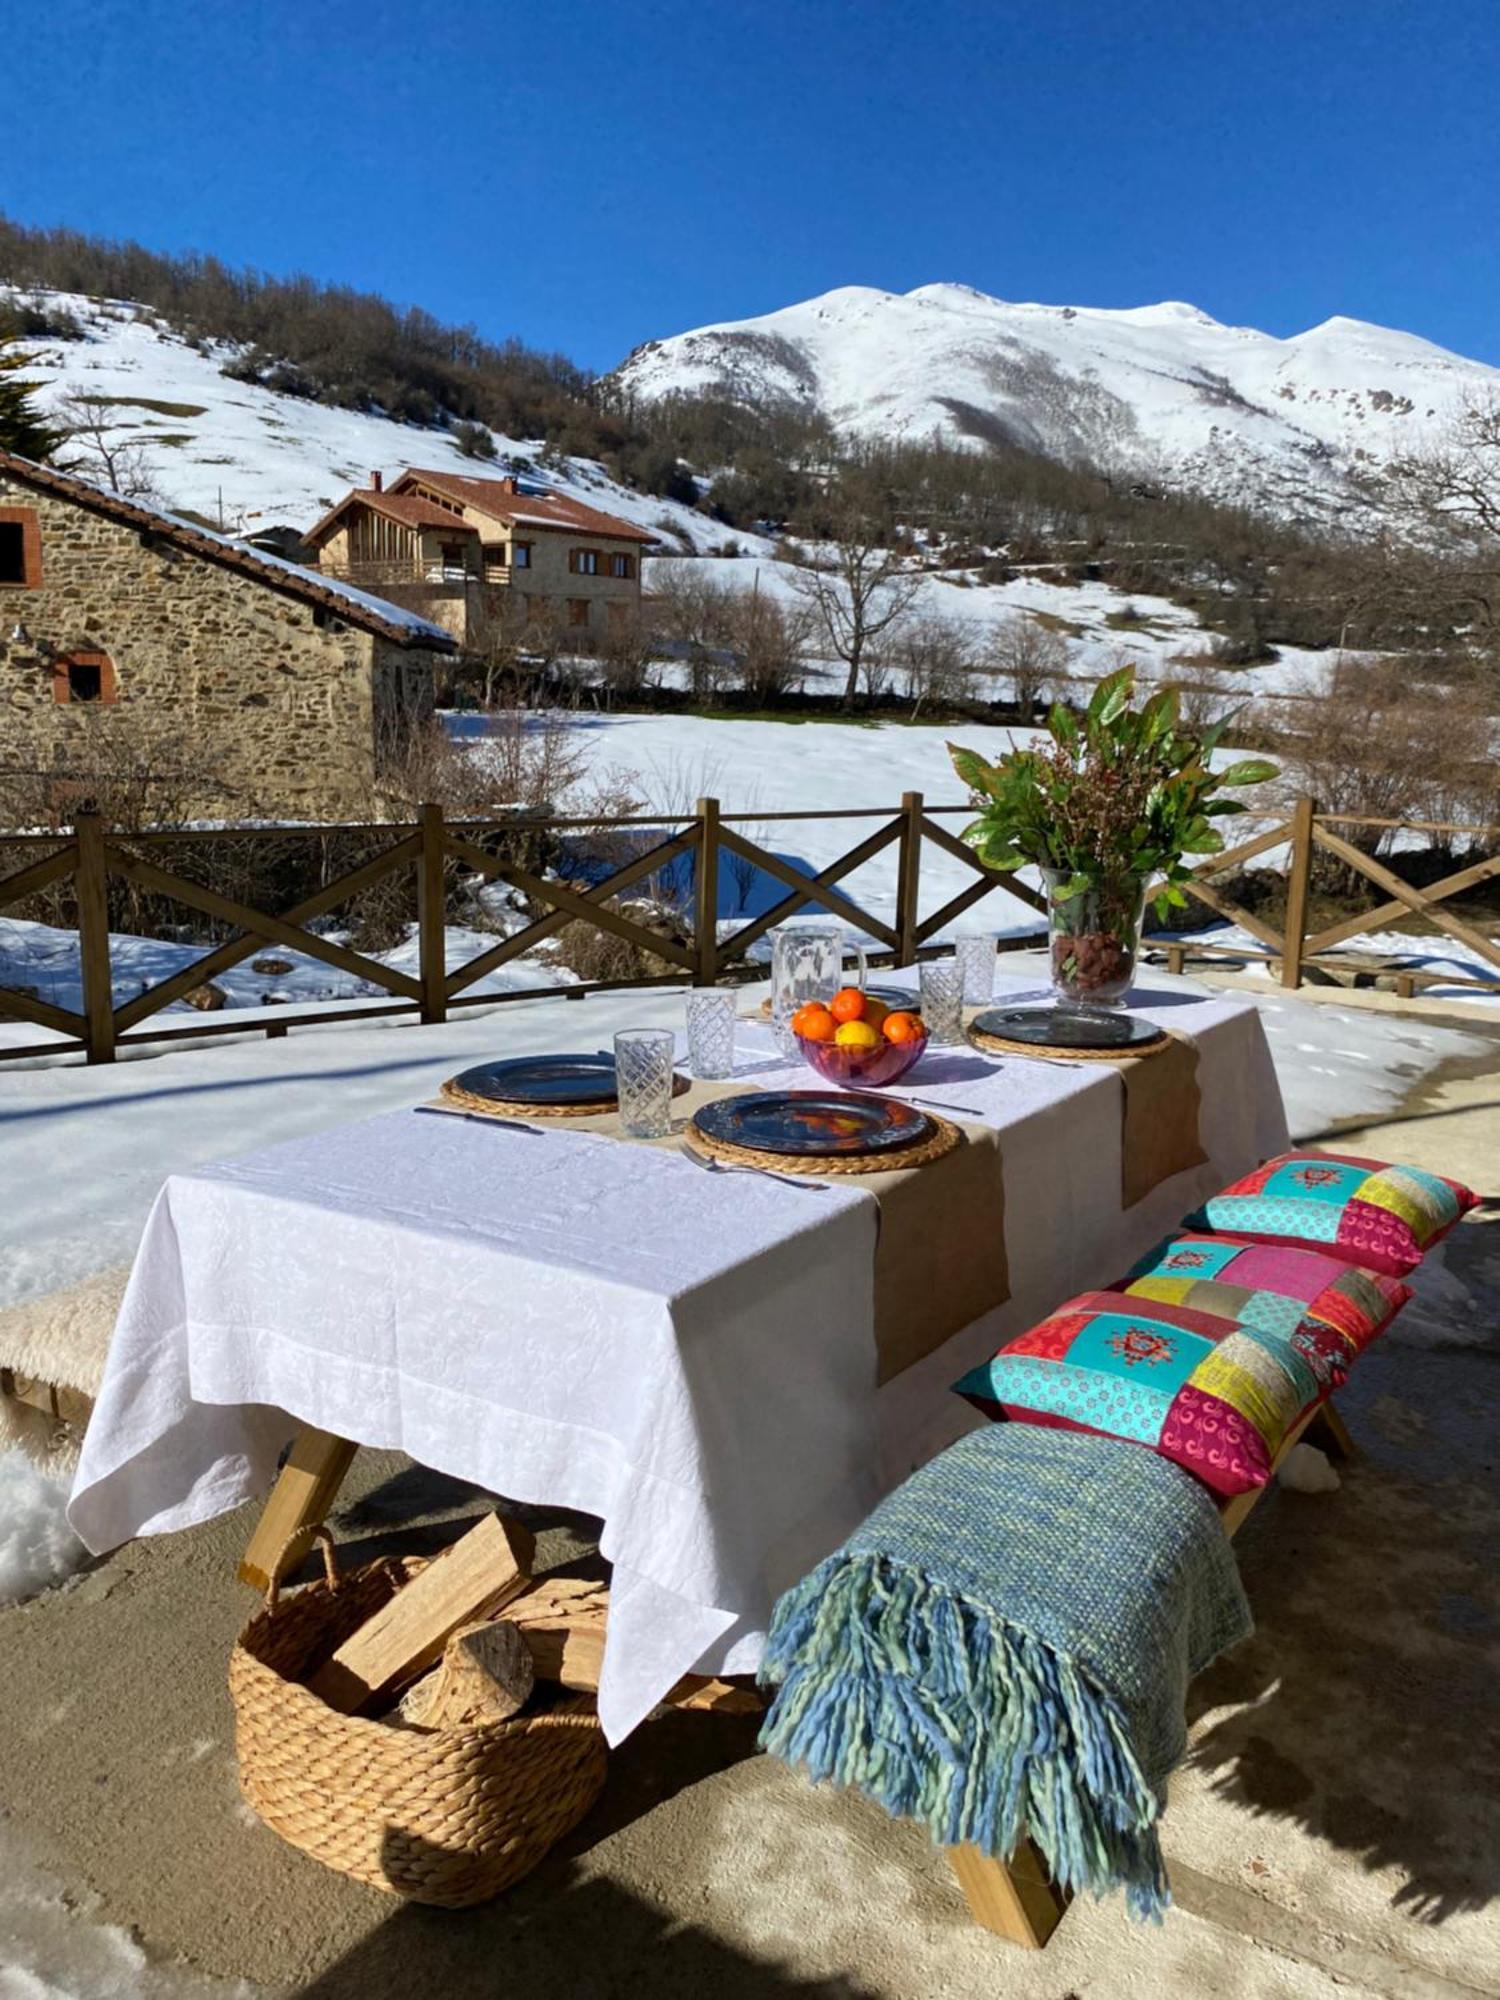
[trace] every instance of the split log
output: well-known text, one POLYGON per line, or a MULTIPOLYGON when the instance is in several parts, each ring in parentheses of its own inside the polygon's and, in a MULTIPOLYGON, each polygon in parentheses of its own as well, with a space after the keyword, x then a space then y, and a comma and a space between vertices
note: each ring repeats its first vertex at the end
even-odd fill
POLYGON ((339 1713, 354 1714, 377 1703, 380 1698, 419 1675, 441 1656, 451 1636, 460 1628, 498 1613, 527 1586, 535 1542, 527 1529, 492 1513, 439 1555, 350 1636, 308 1683, 310 1689, 339 1713))
MULTIPOLYGON (((605 1585, 572 1579, 543 1579, 506 1607, 506 1619, 519 1627, 529 1649, 537 1678, 557 1681, 575 1691, 598 1692, 607 1629, 608 1589, 605 1585)), ((664 1698, 669 1705, 727 1713, 759 1713, 765 1705, 756 1691, 719 1678, 691 1675, 683 1677, 664 1698)))
POLYGON ((532 1694, 536 1675, 524 1637, 515 1625, 503 1619, 464 1626, 449 1639, 440 1664, 409 1688, 398 1707, 401 1721, 426 1729, 455 1728, 503 1722, 518 1713, 532 1694))
POLYGON ((518 1627, 530 1653, 536 1676, 578 1691, 597 1691, 603 1661, 608 1603, 607 1585, 560 1578, 538 1581, 506 1608, 507 1619, 518 1627))

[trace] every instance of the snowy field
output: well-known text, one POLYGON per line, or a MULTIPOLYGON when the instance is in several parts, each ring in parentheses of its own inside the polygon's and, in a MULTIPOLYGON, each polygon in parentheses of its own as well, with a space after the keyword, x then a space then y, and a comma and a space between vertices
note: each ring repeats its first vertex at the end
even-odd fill
MULTIPOLYGON (((1093 683, 1126 662, 1135 662, 1146 681, 1205 682, 1222 690, 1226 709, 1251 700, 1323 693, 1336 657, 1332 652, 1283 646, 1274 661, 1246 668, 1217 668, 1193 661, 1215 641, 1190 612, 1164 598, 1119 590, 1103 582, 1064 583, 1026 574, 1004 584, 982 584, 974 571, 954 570, 926 575, 913 602, 912 616, 938 615, 964 625, 981 651, 1001 620, 1022 612, 1036 618, 1067 641, 1069 683, 1093 683)), ((731 589, 769 593, 790 603, 797 601, 799 568, 750 551, 738 557, 706 556, 694 561, 693 575, 707 573, 731 589)), ((812 667, 806 685, 817 692, 841 691, 845 669, 833 660, 812 667)), ((1002 676, 981 672, 973 687, 977 699, 1010 699, 1012 691, 1002 676)), ((673 557, 658 555, 643 564, 643 586, 648 593, 673 557)), ((685 669, 668 665, 656 670, 663 685, 686 685, 685 669)))

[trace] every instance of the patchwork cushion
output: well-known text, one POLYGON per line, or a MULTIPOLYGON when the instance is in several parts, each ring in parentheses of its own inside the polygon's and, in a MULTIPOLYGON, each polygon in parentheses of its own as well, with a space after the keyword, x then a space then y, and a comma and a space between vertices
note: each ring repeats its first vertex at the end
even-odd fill
POLYGON ((1225 1237, 1185 1234, 1167 1238, 1137 1263, 1115 1291, 1210 1313, 1291 1341, 1332 1388, 1341 1385, 1358 1354, 1377 1337, 1411 1296, 1411 1289, 1393 1277, 1362 1269, 1319 1251, 1281 1244, 1240 1242, 1225 1237))
POLYGON ((1293 1152, 1278 1157, 1233 1184, 1185 1219, 1184 1228, 1267 1242, 1315 1247, 1341 1260, 1398 1277, 1405 1276, 1478 1200, 1465 1186, 1423 1170, 1324 1152, 1293 1152))
POLYGON ((1081 1294, 956 1383, 956 1391, 988 1415, 1097 1433, 1141 1444, 1180 1465, 1222 1496, 1264 1486, 1289 1428, 1327 1391, 1330 1379, 1286 1338, 1187 1307, 1108 1292, 1081 1294))

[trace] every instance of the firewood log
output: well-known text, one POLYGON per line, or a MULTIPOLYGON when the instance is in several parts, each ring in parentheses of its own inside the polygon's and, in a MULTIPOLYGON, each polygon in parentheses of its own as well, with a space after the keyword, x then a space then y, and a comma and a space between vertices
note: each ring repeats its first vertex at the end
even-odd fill
POLYGON ((339 1712, 351 1715, 378 1705, 380 1698, 418 1676, 441 1656, 451 1635, 464 1626, 497 1614, 527 1586, 535 1540, 525 1528, 491 1513, 439 1555, 350 1636, 307 1683, 313 1692, 339 1712))
POLYGON ((531 1695, 536 1677, 524 1636, 515 1625, 503 1619, 464 1626, 448 1640, 441 1662, 408 1690, 398 1707, 401 1721, 423 1728, 453 1728, 505 1721, 520 1711, 531 1695))

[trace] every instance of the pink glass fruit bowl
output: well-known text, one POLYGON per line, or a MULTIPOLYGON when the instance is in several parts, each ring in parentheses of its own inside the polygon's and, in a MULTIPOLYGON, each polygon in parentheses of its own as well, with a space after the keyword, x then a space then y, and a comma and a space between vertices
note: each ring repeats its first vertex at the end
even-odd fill
POLYGON ((801 1036, 796 1037, 803 1058, 814 1071, 828 1082, 852 1088, 881 1088, 894 1084, 912 1069, 927 1047, 928 1037, 924 1035, 902 1044, 883 1040, 876 1048, 845 1047, 831 1041, 814 1041, 801 1036))

